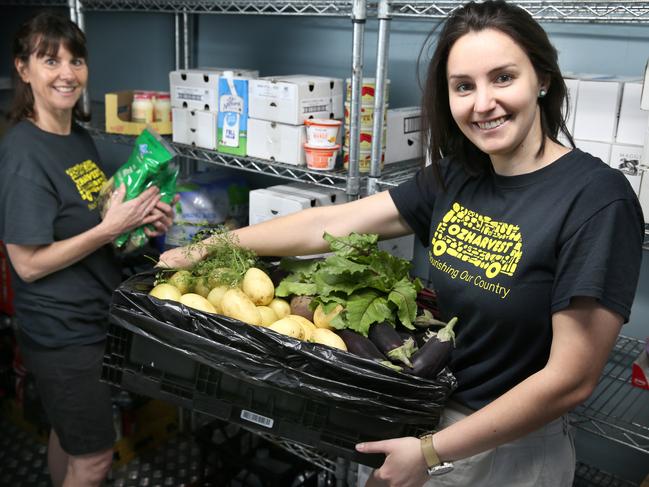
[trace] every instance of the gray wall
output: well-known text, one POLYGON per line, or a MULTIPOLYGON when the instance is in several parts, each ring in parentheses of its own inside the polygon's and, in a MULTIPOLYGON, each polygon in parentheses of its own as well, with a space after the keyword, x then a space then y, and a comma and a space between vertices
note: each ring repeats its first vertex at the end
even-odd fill
MULTIPOLYGON (((227 66, 258 69, 262 75, 276 75, 297 73, 349 77, 351 61, 351 23, 349 19, 202 15, 197 19, 195 33, 197 50, 194 54, 194 66, 227 66)), ((87 12, 86 27, 89 45, 91 73, 89 90, 93 99, 102 100, 104 92, 124 89, 168 89, 168 71, 174 68, 173 16, 164 14, 87 12)), ((560 64, 564 71, 600 73, 641 77, 649 54, 649 26, 564 24, 543 24, 560 53, 560 64)), ((391 80, 390 105, 394 107, 413 105, 419 103, 420 93, 417 78, 417 58, 423 42, 434 22, 425 20, 412 21, 392 20, 388 75, 391 80)), ((649 457, 606 442, 592 441, 580 433, 578 449, 581 458, 628 479, 638 481, 646 474, 649 457)), ((641 271, 641 277, 630 323, 625 326, 624 334, 641 338, 649 334, 646 322, 649 316, 649 265, 645 257, 641 271)), ((10 71, 9 41, 19 21, 27 16, 30 9, 3 6, 0 10, 0 76, 7 76, 10 71)), ((377 34, 377 21, 369 21, 366 30, 364 73, 366 77, 374 77, 377 34)), ((126 159, 130 148, 100 141, 99 145, 105 159, 115 168, 126 159)), ((415 261, 418 275, 426 277, 428 273, 424 249, 418 247, 415 261)), ((277 182, 268 178, 252 178, 254 186, 277 182)))

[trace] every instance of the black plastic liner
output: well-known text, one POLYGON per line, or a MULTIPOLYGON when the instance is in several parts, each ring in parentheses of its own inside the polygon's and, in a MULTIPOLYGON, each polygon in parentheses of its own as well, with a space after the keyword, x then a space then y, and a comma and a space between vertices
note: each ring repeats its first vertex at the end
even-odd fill
POLYGON ((364 414, 389 421, 433 428, 438 422, 441 411, 456 386, 455 376, 446 368, 432 381, 395 371, 379 364, 323 345, 296 340, 263 327, 249 325, 224 316, 204 313, 172 301, 163 301, 148 295, 154 280, 154 271, 132 276, 114 292, 110 313, 111 321, 133 332, 163 344, 201 363, 248 382, 256 382, 345 409, 362 410, 364 414))

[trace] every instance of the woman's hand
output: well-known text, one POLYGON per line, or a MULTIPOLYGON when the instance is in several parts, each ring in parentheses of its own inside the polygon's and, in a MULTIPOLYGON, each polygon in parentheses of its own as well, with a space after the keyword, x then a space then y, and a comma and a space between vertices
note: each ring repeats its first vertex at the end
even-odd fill
POLYGON ((399 438, 358 444, 355 448, 362 453, 384 453, 386 457, 385 461, 381 467, 375 471, 364 487, 420 487, 428 480, 427 467, 421 449, 421 443, 419 439, 414 437, 399 438))
POLYGON ((160 219, 160 215, 153 211, 160 202, 160 197, 158 188, 153 186, 144 191, 137 197, 128 201, 124 201, 126 190, 125 185, 121 184, 113 193, 108 208, 100 225, 108 235, 110 242, 123 233, 153 222, 160 219))
POLYGON ((149 237, 156 237, 166 233, 173 223, 174 217, 174 212, 173 208, 181 196, 175 195, 170 205, 159 200, 149 216, 156 219, 150 224, 155 228, 144 227, 145 234, 149 237))

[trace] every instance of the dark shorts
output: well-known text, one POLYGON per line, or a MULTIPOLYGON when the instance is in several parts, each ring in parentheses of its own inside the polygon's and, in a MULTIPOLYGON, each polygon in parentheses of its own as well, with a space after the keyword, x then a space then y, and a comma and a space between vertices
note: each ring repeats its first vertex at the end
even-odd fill
POLYGON ((73 456, 99 452, 112 447, 115 441, 115 433, 112 417, 111 388, 100 380, 105 342, 87 345, 74 345, 56 349, 43 347, 23 335, 19 334, 20 347, 27 370, 34 375, 38 391, 45 411, 52 427, 58 436, 63 450, 73 456))

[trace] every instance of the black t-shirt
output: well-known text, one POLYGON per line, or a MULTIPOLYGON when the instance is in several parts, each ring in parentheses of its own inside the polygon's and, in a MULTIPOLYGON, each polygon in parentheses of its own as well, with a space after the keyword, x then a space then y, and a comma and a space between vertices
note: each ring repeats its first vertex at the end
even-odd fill
POLYGON ((441 168, 447 191, 440 190, 431 167, 424 168, 411 180, 389 191, 398 210, 423 243, 430 247, 429 260, 433 268, 432 279, 438 295, 440 309, 446 320, 458 315, 456 347, 450 365, 459 383, 454 399, 474 409, 482 407, 543 367, 547 363, 552 337, 551 314, 568 307, 572 296, 593 297, 627 321, 638 280, 644 232, 644 220, 637 198, 623 174, 576 148, 550 165, 529 174, 507 177, 488 172, 479 176, 468 176, 459 161, 442 160, 441 168))
MULTIPOLYGON (((26 245, 45 245, 75 236, 97 225, 101 221, 96 198, 106 177, 99 164, 99 156, 91 137, 85 130, 75 124, 70 135, 64 136, 44 132, 29 121, 23 121, 11 128, 0 143, 0 239, 7 243, 26 245)), ((111 293, 120 281, 122 271, 111 246, 106 245, 75 264, 30 283, 23 282, 12 269, 12 283, 15 289, 15 308, 19 325, 26 335, 39 344, 50 347, 98 342, 105 337, 111 293)))

